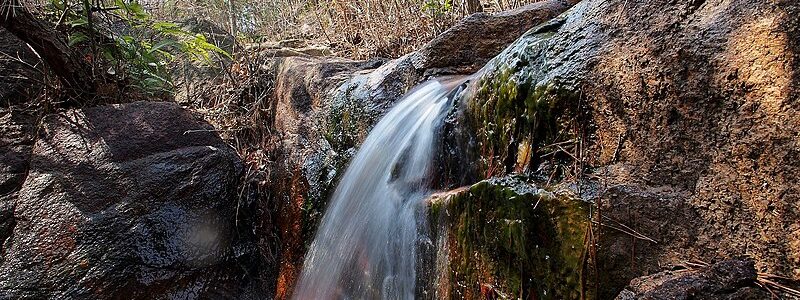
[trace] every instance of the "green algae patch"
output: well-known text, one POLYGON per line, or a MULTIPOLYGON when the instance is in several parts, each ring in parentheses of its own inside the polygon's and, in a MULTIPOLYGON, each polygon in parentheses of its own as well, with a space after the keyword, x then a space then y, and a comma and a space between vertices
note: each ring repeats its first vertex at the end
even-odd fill
POLYGON ((549 64, 545 53, 553 34, 546 32, 527 36, 490 62, 473 84, 472 88, 468 96, 465 115, 477 138, 478 150, 481 155, 480 168, 481 173, 488 177, 511 173, 522 173, 538 163, 537 151, 543 146, 571 138, 568 126, 571 108, 577 106, 579 97, 578 88, 557 78, 552 78, 548 72, 549 64))
POLYGON ((584 244, 588 223, 589 205, 585 202, 555 195, 518 180, 509 177, 483 181, 464 189, 433 197, 430 207, 432 232, 437 232, 438 281, 436 289, 438 298, 465 299, 504 298, 539 299, 576 299, 581 297, 581 273, 585 248, 584 244))

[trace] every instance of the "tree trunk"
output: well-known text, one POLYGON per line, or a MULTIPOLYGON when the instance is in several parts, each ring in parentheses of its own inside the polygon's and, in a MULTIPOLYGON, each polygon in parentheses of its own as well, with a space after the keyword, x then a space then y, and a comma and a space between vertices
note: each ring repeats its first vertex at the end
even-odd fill
POLYGON ((228 7, 229 26, 230 34, 234 37, 236 37, 238 31, 237 28, 237 24, 236 17, 237 19, 235 4, 234 5, 234 0, 228 0, 227 3, 228 7))
POLYGON ((36 18, 17 0, 2 0, 0 4, 0 25, 18 38, 31 46, 39 55, 59 79, 68 95, 81 98, 93 96, 95 92, 95 87, 88 64, 72 51, 59 33, 52 29, 50 25, 36 18))

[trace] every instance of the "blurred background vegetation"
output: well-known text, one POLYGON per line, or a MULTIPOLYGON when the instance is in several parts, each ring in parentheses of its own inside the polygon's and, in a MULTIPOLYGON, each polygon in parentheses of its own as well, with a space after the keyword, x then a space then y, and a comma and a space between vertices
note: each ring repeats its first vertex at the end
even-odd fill
MULTIPOLYGON (((396 58, 415 50, 468 15, 481 12, 489 14, 522 6, 539 0, 6 0, 0 0, 0 12, 19 21, 28 13, 34 21, 29 28, 18 28, 15 36, 37 27, 38 33, 64 40, 66 45, 59 49, 66 57, 60 61, 79 62, 71 65, 89 65, 77 76, 59 74, 58 63, 47 62, 40 67, 51 70, 38 70, 44 74, 53 73, 63 79, 62 86, 72 85, 73 98, 90 98, 94 100, 81 100, 82 104, 108 102, 102 99, 169 99, 174 97, 180 102, 193 101, 202 93, 196 89, 207 89, 211 82, 229 81, 229 86, 235 86, 243 80, 235 79, 237 72, 258 67, 263 57, 276 53, 276 49, 290 49, 291 55, 334 56, 351 59, 396 58)), ((5 22, 3 28, 10 29, 10 23, 5 22)), ((39 49, 40 54, 54 51, 39 49)))
POLYGON ((377 57, 395 58, 414 50, 467 15, 478 12, 495 12, 519 7, 538 0, 143 0, 142 5, 154 16, 160 19, 182 20, 198 18, 224 29, 242 44, 291 39, 301 39, 329 47, 336 56, 358 59, 377 57))

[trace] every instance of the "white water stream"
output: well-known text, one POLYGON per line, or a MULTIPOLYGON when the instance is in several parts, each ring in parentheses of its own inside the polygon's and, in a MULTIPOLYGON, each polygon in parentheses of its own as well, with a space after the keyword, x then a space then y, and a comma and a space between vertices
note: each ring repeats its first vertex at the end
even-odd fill
POLYGON ((293 295, 295 299, 413 299, 415 292, 417 253, 418 244, 429 238, 419 233, 427 221, 420 215, 424 212, 423 201, 431 192, 429 183, 438 141, 437 131, 451 107, 451 91, 461 83, 464 79, 440 79, 423 83, 410 92, 384 116, 370 133, 350 164, 330 200, 314 240, 306 256, 303 270, 293 295))

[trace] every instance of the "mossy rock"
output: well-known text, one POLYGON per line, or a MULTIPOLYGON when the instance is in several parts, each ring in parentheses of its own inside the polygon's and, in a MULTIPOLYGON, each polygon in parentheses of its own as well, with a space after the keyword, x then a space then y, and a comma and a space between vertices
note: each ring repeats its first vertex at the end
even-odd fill
POLYGON ((552 27, 546 24, 533 30, 509 47, 494 59, 479 73, 465 99, 466 105, 465 115, 470 126, 475 129, 478 149, 481 155, 480 172, 488 177, 511 173, 522 173, 538 163, 535 154, 540 147, 573 138, 569 123, 575 117, 572 113, 579 102, 579 88, 565 79, 551 76, 549 72, 552 64, 549 60, 546 51, 551 45, 554 34, 549 31, 552 27))
POLYGON ((555 195, 514 178, 488 179, 470 187, 431 197, 429 213, 437 247, 436 298, 480 299, 505 298, 538 299, 566 299, 591 298, 590 295, 582 295, 582 274, 588 225, 589 204, 579 200, 555 195))

